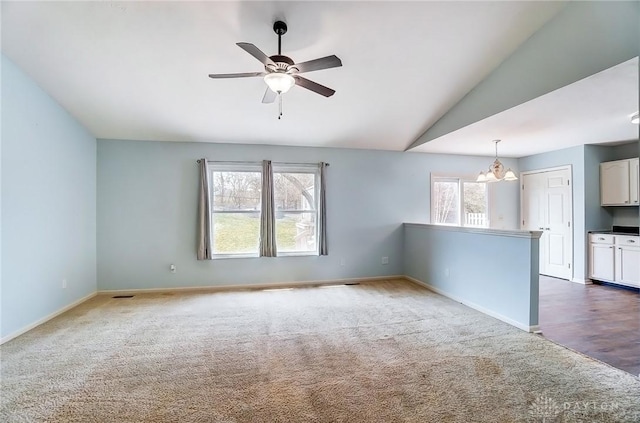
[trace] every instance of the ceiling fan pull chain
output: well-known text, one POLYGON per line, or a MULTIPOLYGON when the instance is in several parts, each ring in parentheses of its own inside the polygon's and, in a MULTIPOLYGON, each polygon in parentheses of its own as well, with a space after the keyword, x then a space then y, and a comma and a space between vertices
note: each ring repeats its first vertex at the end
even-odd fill
POLYGON ((279 102, 279 112, 278 119, 280 120, 283 114, 282 109, 282 95, 280 94, 278 94, 279 102))

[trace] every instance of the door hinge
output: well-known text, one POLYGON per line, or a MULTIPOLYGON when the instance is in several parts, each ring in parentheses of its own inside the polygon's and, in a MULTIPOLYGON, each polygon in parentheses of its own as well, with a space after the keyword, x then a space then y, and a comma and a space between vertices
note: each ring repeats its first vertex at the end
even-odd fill
POLYGON ((568 263, 568 268, 571 269, 571 263, 568 263))
POLYGON ((525 188, 524 183, 522 186, 522 190, 526 189, 525 188))
POLYGON ((571 225, 570 221, 566 222, 568 223, 568 227, 571 227, 571 225))
POLYGON ((525 220, 523 220, 522 223, 523 227, 525 224, 525 220))
POLYGON ((567 184, 569 187, 570 183, 570 180, 567 180, 567 184))

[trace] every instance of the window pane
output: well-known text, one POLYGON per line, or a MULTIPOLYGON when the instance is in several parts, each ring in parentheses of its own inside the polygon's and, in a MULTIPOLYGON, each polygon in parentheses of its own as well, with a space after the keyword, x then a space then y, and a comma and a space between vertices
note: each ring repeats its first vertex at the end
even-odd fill
POLYGON ((278 172, 274 174, 274 198, 276 210, 315 210, 315 206, 316 202, 315 197, 315 173, 290 173, 278 172))
POLYGON ((468 182, 464 182, 463 185, 464 212, 465 226, 488 227, 487 190, 487 183, 468 182))
POLYGON ((274 197, 276 213, 276 244, 279 253, 312 253, 317 252, 317 244, 316 227, 317 215, 315 187, 316 173, 307 173, 295 172, 274 172, 274 197))
POLYGON ((214 211, 249 210, 259 210, 261 201, 261 172, 213 171, 213 199, 214 211))
POLYGON ((213 213, 213 246, 214 254, 237 254, 258 253, 259 236, 260 226, 260 211, 253 213, 213 213))
POLYGON ((459 190, 457 181, 435 181, 433 184, 433 189, 434 191, 432 196, 434 203, 432 221, 433 223, 458 225, 460 224, 459 219, 459 190))
POLYGON ((276 243, 278 252, 317 252, 316 231, 316 216, 315 212, 301 213, 277 213, 276 226, 276 243))

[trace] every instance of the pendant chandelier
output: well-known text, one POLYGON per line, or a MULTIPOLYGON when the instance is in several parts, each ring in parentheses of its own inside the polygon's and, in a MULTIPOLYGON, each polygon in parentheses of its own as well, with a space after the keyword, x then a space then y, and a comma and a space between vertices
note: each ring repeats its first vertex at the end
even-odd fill
POLYGON ((498 143, 502 140, 494 140, 495 146, 495 160, 486 173, 481 171, 476 180, 476 182, 487 182, 510 181, 514 181, 518 179, 515 173, 509 168, 505 171, 503 165, 498 158, 498 143))

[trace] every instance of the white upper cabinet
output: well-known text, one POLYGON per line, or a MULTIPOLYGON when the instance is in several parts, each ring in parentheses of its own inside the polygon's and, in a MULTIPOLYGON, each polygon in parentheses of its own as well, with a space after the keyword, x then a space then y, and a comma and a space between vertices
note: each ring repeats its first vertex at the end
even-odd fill
POLYGON ((635 205, 639 205, 639 177, 640 179, 639 165, 640 161, 638 157, 630 160, 630 204, 635 205))
POLYGON ((638 158, 600 163, 600 170, 601 194, 601 205, 606 206, 621 206, 638 205, 638 158))

